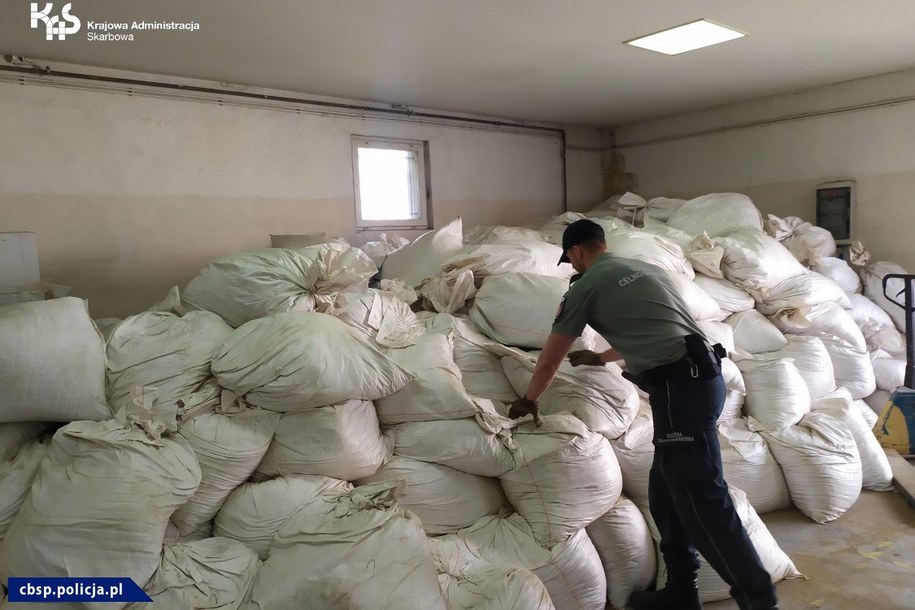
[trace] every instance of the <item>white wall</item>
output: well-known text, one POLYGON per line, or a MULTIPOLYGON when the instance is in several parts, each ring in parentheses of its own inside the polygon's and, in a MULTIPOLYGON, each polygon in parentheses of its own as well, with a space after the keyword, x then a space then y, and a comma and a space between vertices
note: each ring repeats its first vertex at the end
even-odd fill
MULTIPOLYGON (((462 214, 466 228, 479 224, 523 224, 562 212, 560 143, 559 138, 385 120, 324 116, 38 86, 0 83, 0 231, 34 231, 37 235, 43 280, 72 286, 74 294, 88 298, 95 317, 136 313, 165 295, 171 285, 183 285, 207 262, 228 252, 269 246, 269 233, 304 233, 322 231, 361 243, 374 234, 355 234, 350 135, 355 134, 429 140, 434 221, 437 226, 462 214)), ((569 160, 569 191, 579 200, 593 197, 591 179, 599 187, 590 158, 569 160)))
POLYGON ((624 126, 616 129, 616 141, 627 160, 627 168, 638 175, 639 193, 648 196, 692 196, 706 192, 733 191, 748 193, 764 213, 796 216, 815 221, 815 185, 829 180, 852 179, 857 181, 856 239, 861 240, 877 259, 897 261, 915 274, 915 70, 913 70, 624 126), (853 111, 823 114, 832 109, 867 105, 872 107, 853 111), (779 120, 805 113, 813 116, 798 120, 779 120), (722 130, 715 133, 691 137, 683 136, 709 130, 722 130), (752 127, 728 128, 748 123, 763 123, 752 127), (670 137, 671 141, 652 143, 643 142, 670 137))

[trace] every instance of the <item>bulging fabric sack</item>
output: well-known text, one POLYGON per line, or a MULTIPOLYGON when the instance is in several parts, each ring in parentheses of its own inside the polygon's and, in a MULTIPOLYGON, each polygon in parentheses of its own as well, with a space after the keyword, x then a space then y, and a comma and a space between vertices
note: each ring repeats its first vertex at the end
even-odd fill
POLYGON ((201 483, 194 495, 171 516, 181 535, 187 535, 200 526, 212 520, 229 494, 252 475, 266 452, 280 420, 280 414, 262 409, 244 409, 238 412, 226 413, 214 411, 206 412, 184 421, 179 425, 179 434, 190 446, 195 454, 202 473, 201 483))
POLYGON ((478 548, 481 556, 492 563, 516 565, 532 571, 545 585, 556 610, 604 610, 607 602, 606 579, 600 559, 592 543, 584 529, 580 529, 571 537, 549 550, 545 549, 538 543, 526 521, 516 512, 505 517, 493 516, 482 519, 471 527, 456 534, 469 545, 478 548))
POLYGON ((805 414, 809 413, 811 400, 808 388, 792 360, 785 358, 778 360, 743 360, 738 363, 747 388, 747 395, 744 407, 746 413, 771 430, 778 430, 797 424, 805 414))
POLYGON ((632 592, 648 589, 656 580, 657 560, 654 542, 644 517, 636 505, 626 497, 622 496, 609 511, 587 526, 586 530, 602 562, 607 581, 607 598, 610 606, 616 609, 624 609, 632 592))
POLYGON ((515 468, 514 452, 518 449, 509 430, 501 429, 482 417, 464 419, 402 423, 390 429, 386 434, 392 434, 394 441, 394 454, 400 456, 450 467, 466 473, 487 477, 497 477, 515 468))
POLYGON ((797 426, 790 426, 778 431, 767 430, 752 419, 748 422, 750 429, 757 431, 764 437, 772 453, 783 470, 793 502, 800 511, 818 523, 825 523, 839 518, 852 506, 859 496, 862 485, 862 473, 861 460, 854 438, 843 422, 822 411, 808 413, 797 426))
POLYGON ((508 500, 519 514, 529 523, 535 538, 547 549, 564 541, 611 508, 619 498, 623 485, 621 472, 614 452, 607 439, 588 430, 582 422, 573 416, 564 414, 542 416, 543 425, 539 429, 531 423, 521 424, 515 431, 514 437, 519 446, 518 467, 499 477, 508 500))
POLYGON ((623 493, 641 508, 647 510, 649 505, 648 498, 649 476, 654 457, 653 433, 654 431, 651 410, 647 400, 642 400, 638 414, 627 432, 619 438, 610 442, 618 461, 623 480, 623 493))
MULTIPOLYGON (((877 262, 867 265, 862 272, 862 278, 864 285, 864 294, 882 308, 891 317, 899 331, 905 332, 905 314, 904 309, 889 301, 884 295, 883 280, 886 275, 893 274, 907 274, 906 270, 898 264, 887 262, 877 262)), ((898 296, 904 289, 903 280, 893 279, 887 283, 887 291, 897 302, 904 303, 903 296, 898 296)))
POLYGON ((874 358, 872 354, 872 364, 877 388, 883 390, 890 392, 895 391, 897 387, 904 385, 906 360, 887 357, 874 358))
POLYGON ((873 365, 867 352, 836 337, 825 333, 819 335, 832 361, 837 386, 846 388, 854 399, 863 399, 872 394, 877 388, 873 365))
POLYGON ((47 454, 49 443, 36 439, 26 443, 12 460, 0 462, 0 480, 2 484, 0 488, 0 540, 4 537, 10 525, 29 495, 32 484, 42 460, 47 454))
POLYGON ((253 321, 234 331, 213 360, 212 370, 221 386, 230 390, 250 403, 271 410, 285 412, 334 404, 354 399, 372 400, 393 394, 404 387, 412 377, 380 351, 363 335, 332 316, 317 313, 297 312, 278 314, 253 321))
POLYGON ((808 222, 803 222, 794 228, 791 234, 784 239, 783 243, 795 257, 803 264, 814 264, 835 254, 837 249, 835 241, 829 230, 812 224, 808 222))
POLYGON ((371 258, 361 250, 340 242, 329 242, 296 249, 299 254, 312 261, 312 270, 314 274, 313 292, 320 295, 329 295, 342 292, 363 292, 367 290, 370 278, 378 273, 378 268, 371 258))
MULTIPOLYGON (((478 292, 469 310, 469 316, 482 333, 502 344, 520 347, 541 349, 551 331, 553 322, 563 297, 568 289, 568 281, 564 279, 523 273, 508 273, 487 278, 478 292)), ((594 346, 595 332, 587 328, 580 342, 583 347, 575 349, 590 349, 594 346)))
POLYGON ((712 193, 689 200, 670 216, 667 224, 694 236, 706 232, 712 238, 728 235, 739 229, 749 229, 761 231, 763 227, 761 215, 756 207, 746 195, 735 193, 712 193))
POLYGON ((483 225, 475 227, 464 235, 463 240, 464 244, 473 245, 515 243, 538 242, 549 241, 549 236, 533 229, 520 227, 497 225, 483 225))
POLYGON ((105 352, 103 340, 90 318, 85 301, 74 297, 64 297, 50 300, 11 304, 0 309, 0 422, 28 422, 43 421, 66 422, 81 420, 106 420, 112 416, 106 401, 105 378, 105 352))
POLYGON ((754 292, 758 300, 757 309, 765 315, 774 315, 783 310, 807 308, 829 302, 836 303, 845 310, 851 306, 848 296, 840 286, 830 279, 816 272, 811 271, 792 277, 766 289, 754 292))
POLYGON ((213 535, 234 539, 249 547, 263 560, 268 559, 273 541, 287 520, 298 510, 321 497, 334 498, 344 496, 352 491, 353 486, 345 481, 317 476, 288 475, 266 481, 245 483, 236 489, 225 502, 215 518, 213 535))
POLYGON ((455 536, 428 539, 447 607, 486 610, 553 610, 554 606, 542 581, 528 569, 508 564, 493 564, 481 558, 479 549, 472 548, 462 539, 455 536))
POLYGON ((131 400, 130 393, 133 386, 152 386, 157 388, 159 401, 175 403, 179 399, 187 399, 211 374, 210 363, 233 330, 218 315, 203 311, 193 311, 182 316, 161 312, 148 312, 127 318, 113 330, 107 341, 107 370, 109 403, 114 412, 123 407, 131 400))
POLYGON ((374 406, 370 401, 353 400, 333 405, 297 412, 283 414, 276 428, 276 433, 256 471, 267 476, 286 475, 318 475, 350 481, 374 474, 382 465, 386 452, 374 406))
POLYGON ((338 298, 339 309, 334 311, 333 315, 371 338, 381 346, 389 348, 400 348, 412 345, 426 333, 424 325, 419 321, 409 305, 392 293, 374 289, 365 293, 357 294, 346 294, 338 298))
POLYGON ((688 307, 692 316, 696 320, 724 320, 727 316, 721 309, 717 302, 699 285, 688 277, 677 273, 668 273, 673 285, 688 307))
POLYGON ((833 394, 814 401, 811 410, 825 412, 844 424, 854 439, 861 459, 863 488, 876 491, 891 491, 893 487, 893 473, 886 454, 858 407, 854 405, 851 396, 844 388, 833 394))
POLYGON ((789 334, 819 336, 824 335, 832 335, 861 351, 866 350, 866 343, 863 334, 849 314, 839 304, 832 302, 827 302, 808 308, 782 310, 770 319, 784 333, 789 334))
POLYGON ((413 287, 419 286, 425 279, 437 277, 440 273, 441 266, 450 258, 458 253, 463 246, 463 231, 461 218, 458 217, 437 230, 425 233, 411 243, 387 254, 380 272, 382 279, 400 279, 413 287))
POLYGON ((746 396, 746 386, 741 373, 737 365, 730 358, 724 358, 721 364, 722 374, 726 387, 726 394, 725 403, 721 414, 718 419, 719 423, 727 422, 733 420, 742 416, 742 411, 746 396))
POLYGON ((426 536, 416 516, 397 507, 398 486, 391 482, 356 488, 347 495, 334 498, 323 497, 297 511, 281 529, 272 548, 270 556, 258 572, 246 610, 274 610, 368 608, 390 610, 445 610, 445 604, 426 536))
MULTIPOLYGON (((639 403, 637 391, 633 384, 622 377, 622 370, 615 362, 599 367, 587 366, 573 367, 568 362, 564 361, 549 387, 541 396, 538 403, 543 414, 569 413, 581 420, 589 430, 596 432, 612 440, 625 433, 638 413, 639 403)), ((518 396, 523 395, 529 386, 536 362, 535 356, 518 352, 513 352, 511 356, 502 358, 502 368, 518 396)))
POLYGON ((497 479, 473 475, 449 467, 394 455, 376 474, 359 480, 360 485, 390 480, 402 480, 407 482, 403 497, 399 499, 399 505, 419 517, 425 531, 432 535, 454 533, 485 516, 498 513, 506 504, 505 497, 497 479))
POLYGON ((272 248, 268 249, 233 254, 208 264, 188 284, 182 293, 183 302, 186 307, 212 312, 220 316, 235 329, 249 321, 279 312, 298 311, 310 311, 314 309, 314 299, 312 295, 319 272, 313 260, 293 250, 272 248))
MULTIPOLYGON (((74 422, 57 431, 32 487, 30 498, 22 507, 0 545, 0 580, 5 581, 10 577, 130 577, 142 587, 157 570, 168 519, 173 512, 193 495, 201 481, 201 473, 192 449, 179 437, 155 437, 138 428, 126 428, 121 422, 111 420, 104 422, 74 422)), ((122 608, 124 604, 88 603, 89 608, 122 608)))
MULTIPOLYGON (((730 494, 736 511, 758 555, 763 566, 770 575, 773 583, 786 579, 803 577, 791 560, 780 547, 752 506, 743 491, 735 487, 730 487, 730 494)), ((705 603, 730 598, 730 587, 700 554, 700 567, 698 581, 700 600, 705 603)), ((659 570, 658 589, 666 584, 667 576, 666 565, 659 570)), ((663 566, 663 556, 660 560, 663 566)))
POLYGON ((606 232, 605 237, 608 251, 619 257, 639 260, 650 263, 672 273, 677 273, 685 276, 691 280, 696 276, 692 266, 687 259, 681 247, 674 242, 660 236, 645 232, 628 230, 624 231, 617 230, 610 232, 606 232))
POLYGON ((858 273, 843 259, 830 256, 820 259, 811 266, 811 270, 824 276, 835 282, 848 294, 860 293, 862 290, 862 284, 858 273))
POLYGON ((566 212, 566 213, 556 216, 551 219, 539 228, 539 232, 545 234, 550 242, 556 244, 561 245, 564 231, 567 226, 579 220, 586 218, 586 215, 578 212, 566 212))
POLYGON ((48 428, 49 424, 42 422, 15 422, 11 423, 0 423, 0 463, 13 459, 18 453, 21 448, 29 442, 38 438, 48 428))
POLYGON ((528 273, 556 277, 566 278, 575 273, 570 263, 556 264, 563 252, 560 246, 540 240, 523 242, 470 245, 465 246, 457 253, 443 263, 443 267, 461 267, 462 263, 471 259, 480 259, 480 263, 474 268, 474 275, 481 278, 506 273, 528 273))
POLYGON ((761 435, 750 430, 745 419, 738 419, 726 424, 719 424, 718 430, 725 481, 731 486, 746 490, 747 499, 756 511, 761 514, 790 507, 791 500, 784 474, 761 435))
POLYGON ((835 373, 830 355, 823 342, 819 337, 787 335, 787 344, 779 350, 755 355, 757 360, 779 360, 785 358, 791 359, 806 384, 812 399, 816 399, 834 391, 836 387, 835 373))
MULTIPOLYGON (((162 608, 217 608, 221 610, 235 610, 241 607, 253 583, 261 563, 254 551, 237 541, 217 537, 189 543, 166 545, 158 570, 143 590, 152 598, 152 604, 162 608)), ((129 605, 132 610, 147 607, 146 602, 129 605)))
POLYGON ((698 326, 710 344, 714 345, 720 343, 728 353, 733 353, 736 348, 733 328, 726 323, 709 320, 697 321, 698 326))
POLYGON ((753 293, 762 294, 782 282, 806 272, 805 268, 778 242, 761 231, 743 229, 724 237, 715 238, 715 243, 723 247, 722 270, 726 278, 753 293))
POLYGON ((878 305, 865 296, 856 294, 848 296, 852 306, 849 313, 862 332, 869 351, 883 350, 895 357, 904 357, 905 351, 905 337, 896 327, 891 317, 878 305))
POLYGON ((452 338, 454 362, 460 370, 463 384, 468 393, 474 396, 510 403, 518 397, 502 370, 500 358, 487 347, 492 344, 493 340, 480 333, 472 322, 465 317, 446 314, 438 314, 427 322, 427 327, 430 333, 450 334, 452 338))
POLYGON ((725 279, 705 276, 700 274, 696 276, 694 282, 716 301, 724 315, 746 311, 755 308, 754 298, 742 288, 725 279))
POLYGON ((419 338, 413 346, 388 351, 390 360, 413 376, 412 380, 396 392, 375 401, 379 422, 384 425, 392 425, 407 421, 425 421, 441 419, 457 419, 474 416, 477 411, 472 398, 463 386, 460 370, 454 362, 452 338, 448 335, 437 333, 419 338))
POLYGON ((786 346, 787 341, 781 332, 766 318, 756 310, 749 310, 744 312, 733 314, 724 321, 734 329, 734 343, 737 348, 753 354, 764 352, 776 351, 786 346))
POLYGON ((387 256, 398 249, 409 244, 410 240, 404 237, 394 236, 389 236, 385 233, 379 234, 379 240, 369 241, 358 248, 368 255, 376 266, 381 269, 387 256))

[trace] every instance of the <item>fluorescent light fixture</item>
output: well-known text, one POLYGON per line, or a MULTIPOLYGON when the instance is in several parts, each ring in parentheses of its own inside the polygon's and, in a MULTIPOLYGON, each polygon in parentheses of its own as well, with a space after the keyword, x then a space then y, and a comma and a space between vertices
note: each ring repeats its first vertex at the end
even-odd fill
POLYGON ((693 22, 626 42, 626 44, 669 55, 674 55, 740 38, 746 35, 744 33, 701 19, 693 22))

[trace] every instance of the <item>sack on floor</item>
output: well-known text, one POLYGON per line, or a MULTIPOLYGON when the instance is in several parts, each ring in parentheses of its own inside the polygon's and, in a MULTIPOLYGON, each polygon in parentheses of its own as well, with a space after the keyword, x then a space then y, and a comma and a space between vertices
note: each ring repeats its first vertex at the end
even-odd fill
POLYGON ((750 430, 745 419, 738 419, 726 424, 719 424, 718 431, 725 481, 731 486, 746 490, 747 498, 757 513, 762 514, 791 506, 790 496, 784 474, 761 435, 750 430))

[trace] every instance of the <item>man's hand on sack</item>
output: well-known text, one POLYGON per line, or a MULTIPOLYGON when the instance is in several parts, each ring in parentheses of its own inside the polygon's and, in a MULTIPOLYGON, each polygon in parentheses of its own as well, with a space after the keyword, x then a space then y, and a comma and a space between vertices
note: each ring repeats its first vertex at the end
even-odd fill
POLYGON ((602 359, 602 354, 589 350, 577 350, 569 353, 568 356, 569 361, 573 367, 585 365, 588 366, 602 366, 605 364, 602 359))
POLYGON ((509 404, 508 416, 512 419, 516 419, 528 415, 532 415, 537 428, 541 426, 541 422, 539 414, 539 408, 536 402, 528 399, 524 396, 509 404))

